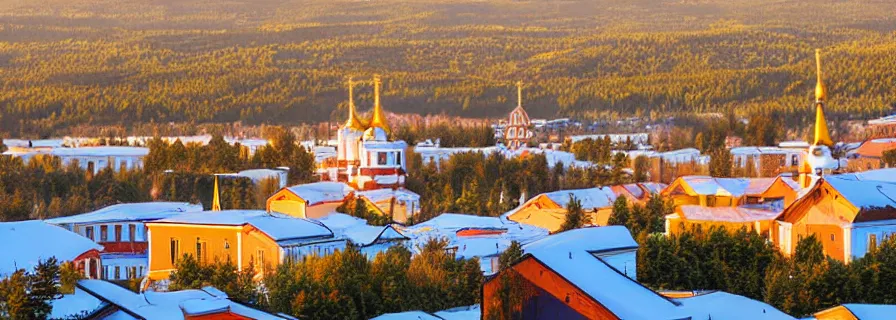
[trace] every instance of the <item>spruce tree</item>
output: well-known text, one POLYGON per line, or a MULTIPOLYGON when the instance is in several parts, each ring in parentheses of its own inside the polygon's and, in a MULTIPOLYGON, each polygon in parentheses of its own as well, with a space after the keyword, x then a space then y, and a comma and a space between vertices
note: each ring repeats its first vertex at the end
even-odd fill
POLYGON ((580 200, 575 197, 574 195, 570 194, 569 197, 569 201, 567 205, 567 212, 563 223, 560 228, 559 232, 580 228, 585 224, 586 220, 585 214, 580 200))

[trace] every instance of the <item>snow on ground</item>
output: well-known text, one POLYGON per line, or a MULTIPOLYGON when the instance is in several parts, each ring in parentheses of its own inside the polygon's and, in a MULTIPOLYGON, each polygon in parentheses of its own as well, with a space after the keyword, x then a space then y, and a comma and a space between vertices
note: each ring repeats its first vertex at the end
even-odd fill
POLYGON ((0 277, 11 274, 18 269, 30 270, 37 265, 39 261, 54 257, 61 262, 70 261, 91 250, 102 250, 103 247, 86 238, 57 226, 36 220, 31 221, 11 222, 0 223, 0 243, 5 244, 0 252, 0 277))

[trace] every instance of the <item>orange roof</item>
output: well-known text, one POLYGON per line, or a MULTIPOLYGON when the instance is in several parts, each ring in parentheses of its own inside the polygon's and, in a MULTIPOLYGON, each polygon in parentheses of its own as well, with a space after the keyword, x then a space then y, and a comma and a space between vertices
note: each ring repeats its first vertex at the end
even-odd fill
POLYGON ((858 149, 856 149, 855 153, 863 157, 869 157, 878 158, 882 157, 883 152, 889 150, 896 149, 896 139, 877 139, 867 141, 861 145, 858 149))

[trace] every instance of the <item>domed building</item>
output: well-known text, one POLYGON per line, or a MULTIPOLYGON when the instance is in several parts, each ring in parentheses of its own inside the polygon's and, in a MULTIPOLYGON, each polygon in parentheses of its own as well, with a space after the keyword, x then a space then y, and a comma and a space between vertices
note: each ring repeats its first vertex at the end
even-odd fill
POLYGON ((337 137, 337 166, 329 176, 339 181, 344 182, 359 190, 369 190, 385 188, 398 188, 404 186, 406 171, 406 161, 407 143, 403 141, 390 141, 389 136, 391 130, 388 125, 384 111, 380 103, 380 93, 381 81, 379 77, 375 75, 374 82, 374 104, 371 117, 368 122, 358 116, 353 100, 353 82, 349 80, 349 114, 345 124, 339 129, 337 137))
POLYGON ((816 99, 815 104, 816 118, 814 130, 814 140, 812 144, 809 148, 806 160, 800 168, 800 184, 804 187, 809 187, 819 178, 823 176, 839 172, 845 166, 841 164, 842 160, 834 158, 833 153, 834 143, 830 136, 824 112, 824 107, 827 96, 827 91, 822 79, 822 72, 821 65, 820 50, 816 50, 817 76, 817 82, 815 92, 816 99))
POLYGON ((518 149, 527 145, 529 141, 534 135, 534 133, 531 129, 531 123, 528 115, 522 106, 522 82, 517 82, 518 104, 516 108, 512 110, 509 116, 506 127, 504 129, 503 136, 507 147, 512 150, 518 149))

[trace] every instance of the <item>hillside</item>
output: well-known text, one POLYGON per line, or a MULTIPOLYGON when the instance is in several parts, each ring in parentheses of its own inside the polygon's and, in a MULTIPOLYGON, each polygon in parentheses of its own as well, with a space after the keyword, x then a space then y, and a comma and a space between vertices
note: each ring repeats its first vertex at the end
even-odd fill
MULTIPOLYGON (((813 48, 823 48, 826 78, 830 93, 831 118, 863 118, 888 114, 896 105, 896 2, 888 0, 690 0, 474 1, 467 0, 367 1, 325 0, 0 0, 0 135, 57 135, 76 125, 127 125, 152 122, 227 122, 293 124, 340 118, 346 97, 344 84, 347 74, 363 81, 375 72, 384 75, 384 106, 393 112, 484 117, 502 116, 515 105, 513 81, 524 79, 527 109, 533 117, 572 116, 587 118, 633 114, 650 115, 735 110, 742 115, 761 110, 783 111, 791 125, 809 114, 814 75, 813 48)), ((366 84, 356 89, 356 100, 363 110, 371 104, 371 87, 366 84)))

